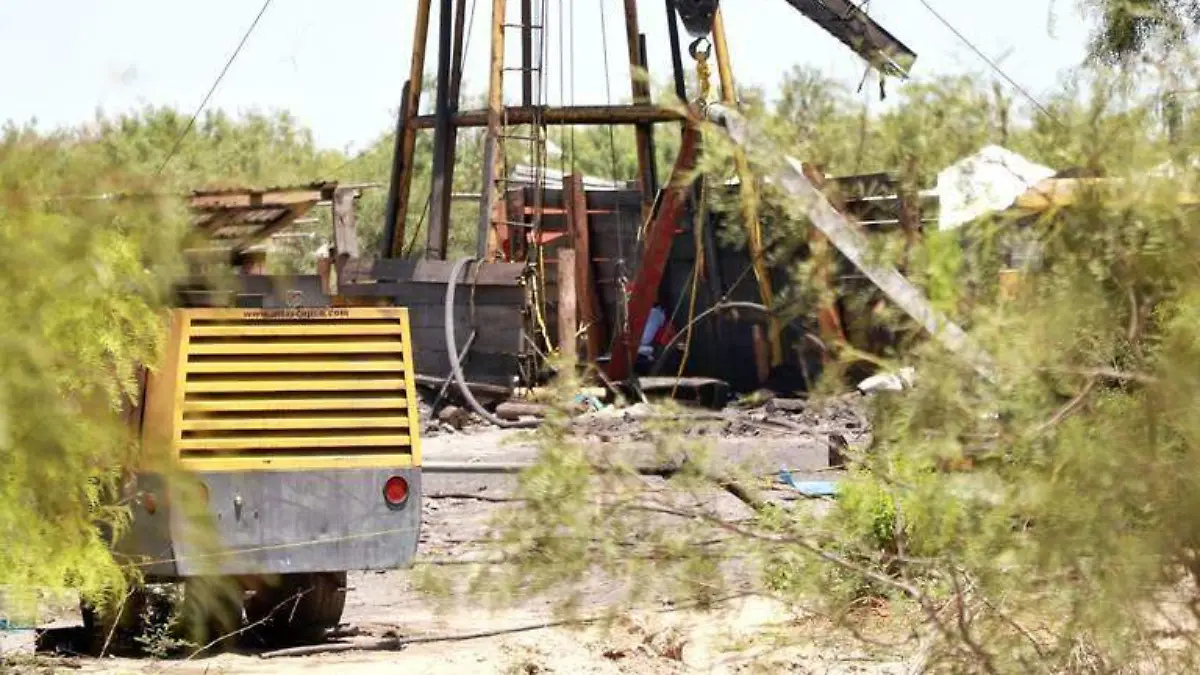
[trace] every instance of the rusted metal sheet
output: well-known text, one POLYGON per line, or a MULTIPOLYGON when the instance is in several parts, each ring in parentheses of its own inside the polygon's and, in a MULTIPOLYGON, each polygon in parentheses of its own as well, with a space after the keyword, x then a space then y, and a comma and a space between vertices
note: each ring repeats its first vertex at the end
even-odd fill
POLYGON ((847 0, 787 0, 788 3, 884 74, 897 77, 906 77, 916 60, 916 54, 899 40, 868 16, 861 6, 847 0))

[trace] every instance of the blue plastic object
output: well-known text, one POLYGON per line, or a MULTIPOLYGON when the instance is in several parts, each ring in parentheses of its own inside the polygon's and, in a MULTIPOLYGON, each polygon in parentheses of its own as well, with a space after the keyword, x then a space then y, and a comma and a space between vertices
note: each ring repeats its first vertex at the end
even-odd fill
POLYGON ((795 490, 804 496, 812 498, 831 497, 836 497, 837 493, 837 483, 830 481, 796 481, 789 470, 784 469, 780 469, 779 478, 780 482, 795 490))

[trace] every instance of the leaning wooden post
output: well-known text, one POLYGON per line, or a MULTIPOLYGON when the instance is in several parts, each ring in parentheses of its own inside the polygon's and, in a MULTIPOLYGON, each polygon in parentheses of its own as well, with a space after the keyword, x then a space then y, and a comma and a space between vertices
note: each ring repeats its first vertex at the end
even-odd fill
POLYGON ((399 173, 398 180, 393 182, 395 210, 393 229, 390 244, 392 250, 383 252, 393 257, 400 257, 403 253, 407 212, 411 188, 412 168, 417 130, 414 122, 419 113, 419 102, 422 89, 431 0, 418 0, 409 80, 405 100, 402 105, 403 116, 399 124, 399 144, 400 156, 395 163, 395 170, 399 173))

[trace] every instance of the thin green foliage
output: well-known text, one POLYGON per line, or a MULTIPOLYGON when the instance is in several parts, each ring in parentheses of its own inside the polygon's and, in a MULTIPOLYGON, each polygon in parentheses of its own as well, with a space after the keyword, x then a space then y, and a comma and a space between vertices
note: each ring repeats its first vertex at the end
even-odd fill
POLYGON ((137 401, 140 368, 158 362, 164 327, 160 310, 167 297, 167 280, 177 273, 183 218, 178 202, 167 199, 98 199, 94 196, 146 189, 146 178, 107 161, 88 139, 65 134, 43 136, 11 126, 0 133, 0 325, 0 486, 0 530, 7 544, 0 553, 0 584, 22 589, 77 587, 92 597, 110 596, 124 585, 121 576, 102 539, 103 532, 120 532, 127 523, 127 512, 117 496, 137 446, 120 414, 137 401))

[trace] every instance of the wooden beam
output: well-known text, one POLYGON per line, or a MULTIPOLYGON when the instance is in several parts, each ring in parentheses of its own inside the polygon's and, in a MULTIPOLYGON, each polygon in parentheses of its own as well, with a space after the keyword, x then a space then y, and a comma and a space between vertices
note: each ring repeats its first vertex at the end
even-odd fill
POLYGON ((578 322, 577 311, 576 253, 573 249, 563 248, 558 251, 557 281, 558 299, 557 317, 558 329, 558 345, 561 355, 574 361, 577 357, 576 339, 578 322))
MULTIPOLYGON (((476 258, 487 260, 493 246, 492 224, 498 189, 497 180, 501 165, 501 147, 500 142, 501 124, 504 120, 503 83, 505 47, 506 0, 492 0, 491 46, 488 94, 488 108, 485 116, 486 132, 481 182, 483 195, 476 238, 476 258)), ((456 119, 454 123, 455 129, 462 126, 456 119)), ((507 124, 513 124, 513 120, 507 120, 507 124)))
POLYGON ((588 363, 595 363, 601 354, 605 337, 599 309, 600 305, 592 265, 590 238, 591 233, 586 205, 586 195, 581 174, 571 174, 563 178, 563 200, 567 211, 568 229, 575 253, 575 282, 580 319, 584 326, 586 338, 586 356, 588 363))
MULTIPOLYGON (((522 90, 522 106, 533 106, 533 48, 532 44, 533 26, 532 0, 521 0, 520 4, 521 16, 520 30, 521 34, 522 90)), ((540 36, 540 41, 545 39, 544 36, 540 36)), ((542 20, 546 20, 543 15, 542 20)))
MULTIPOLYGON (((650 91, 646 75, 641 71, 646 70, 641 58, 637 4, 636 0, 624 0, 624 10, 632 97, 634 105, 648 105, 650 101, 650 91)), ((638 177, 642 194, 642 216, 643 222, 648 218, 653 205, 654 196, 653 181, 651 170, 652 161, 651 149, 652 143, 651 138, 652 128, 646 121, 635 125, 635 136, 638 165, 638 177)))
MULTIPOLYGON (((827 364, 834 359, 834 348, 847 342, 841 316, 836 304, 836 292, 834 286, 834 273, 835 259, 828 241, 817 228, 809 228, 808 239, 812 273, 811 281, 817 293, 817 315, 819 336, 826 348, 822 358, 827 364)), ((804 175, 818 191, 825 187, 824 173, 810 165, 803 165, 804 175)))
POLYGON ((525 207, 524 188, 520 187, 508 190, 505 200, 507 213, 506 224, 508 235, 508 259, 513 262, 518 262, 526 260, 528 253, 527 229, 523 225, 526 221, 525 215, 531 215, 531 210, 525 207))
POLYGON ((401 255, 405 240, 406 222, 410 197, 417 127, 414 123, 418 114, 423 81, 431 4, 431 0, 417 0, 417 14, 415 23, 412 56, 406 97, 402 105, 404 117, 401 121, 399 138, 400 152, 395 162, 399 180, 394 181, 396 193, 394 197, 396 208, 394 229, 391 244, 393 250, 384 252, 396 257, 401 255))
MULTIPOLYGON (((649 123, 680 122, 687 116, 677 110, 650 105, 590 105, 583 106, 547 107, 541 111, 541 122, 549 126, 570 125, 595 125, 610 124, 633 125, 649 123)), ((485 110, 463 111, 455 115, 452 122, 456 128, 475 128, 487 126, 489 112, 485 110)), ((510 106, 503 109, 501 115, 509 125, 531 124, 538 112, 536 108, 510 106)), ((419 129, 429 129, 435 126, 435 115, 420 115, 413 120, 413 127, 419 129)))
POLYGON ((219 211, 233 209, 286 208, 310 202, 314 204, 329 197, 326 191, 313 189, 298 189, 294 190, 244 191, 225 193, 201 193, 190 196, 188 200, 189 208, 194 211, 219 211))
POLYGON ((314 207, 316 202, 302 204, 290 209, 282 216, 276 220, 266 225, 251 235, 240 239, 233 247, 234 253, 240 253, 252 246, 268 238, 273 234, 282 230, 289 226, 299 217, 314 207))
POLYGON ((353 189, 343 189, 335 191, 332 205, 333 235, 333 243, 336 257, 333 262, 340 278, 347 262, 359 256, 355 203, 358 192, 353 189))

